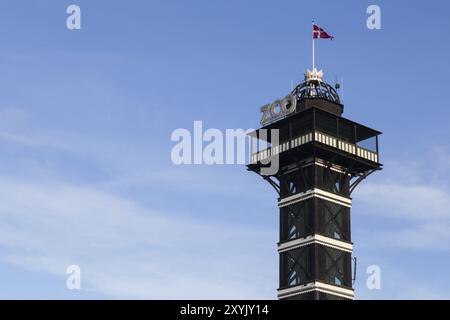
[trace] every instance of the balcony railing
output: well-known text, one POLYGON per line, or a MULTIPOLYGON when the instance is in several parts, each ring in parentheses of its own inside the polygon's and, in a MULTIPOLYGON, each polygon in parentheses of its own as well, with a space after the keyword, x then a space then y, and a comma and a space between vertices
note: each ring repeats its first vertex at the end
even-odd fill
POLYGON ((279 154, 298 147, 305 144, 315 141, 353 155, 379 164, 378 156, 377 152, 372 151, 346 141, 318 131, 308 133, 296 138, 291 139, 291 140, 255 153, 251 155, 250 163, 253 164, 279 154))

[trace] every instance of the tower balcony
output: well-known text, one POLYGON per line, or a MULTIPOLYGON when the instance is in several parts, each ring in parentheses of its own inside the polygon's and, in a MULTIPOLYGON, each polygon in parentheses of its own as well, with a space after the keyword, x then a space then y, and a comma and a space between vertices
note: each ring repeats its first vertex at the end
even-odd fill
POLYGON ((352 167, 358 171, 381 167, 378 150, 378 138, 381 132, 344 118, 316 108, 312 108, 301 112, 255 131, 251 133, 252 141, 252 151, 254 150, 254 142, 263 140, 265 148, 255 151, 250 154, 249 168, 258 167, 260 162, 279 155, 281 159, 285 156, 294 153, 297 158, 303 155, 322 157, 325 161, 334 156, 333 162, 347 167, 350 159, 357 164, 352 167), (271 130, 278 129, 278 142, 274 140, 271 130))

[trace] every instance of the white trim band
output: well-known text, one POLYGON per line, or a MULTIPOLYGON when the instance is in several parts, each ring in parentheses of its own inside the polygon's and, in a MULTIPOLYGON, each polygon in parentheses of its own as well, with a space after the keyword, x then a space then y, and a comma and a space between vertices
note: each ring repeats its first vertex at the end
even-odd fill
POLYGON ((290 241, 278 244, 278 252, 280 253, 291 250, 308 245, 314 243, 322 245, 343 251, 351 253, 353 252, 353 244, 351 243, 321 235, 316 234, 303 238, 297 239, 290 241))
POLYGON ((354 290, 352 289, 343 288, 338 286, 327 284, 319 281, 315 281, 304 285, 285 289, 278 290, 278 298, 282 299, 290 297, 301 294, 307 293, 313 291, 317 291, 338 296, 344 298, 354 300, 354 290))
POLYGON ((352 206, 352 199, 329 192, 316 188, 307 191, 290 196, 280 200, 278 204, 280 208, 285 206, 305 200, 313 197, 317 197, 329 201, 351 208, 352 206))

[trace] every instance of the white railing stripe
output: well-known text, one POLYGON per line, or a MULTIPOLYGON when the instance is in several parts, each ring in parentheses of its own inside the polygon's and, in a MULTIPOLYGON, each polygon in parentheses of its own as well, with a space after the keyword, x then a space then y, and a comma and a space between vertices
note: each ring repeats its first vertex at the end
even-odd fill
POLYGON ((286 151, 292 148, 295 148, 302 145, 310 142, 314 139, 314 140, 319 142, 333 147, 355 155, 362 158, 375 162, 378 162, 378 156, 376 152, 373 152, 349 143, 340 140, 334 137, 315 131, 317 132, 312 133, 308 133, 277 146, 253 154, 251 158, 251 162, 257 162, 272 156, 272 155, 276 155, 286 151))

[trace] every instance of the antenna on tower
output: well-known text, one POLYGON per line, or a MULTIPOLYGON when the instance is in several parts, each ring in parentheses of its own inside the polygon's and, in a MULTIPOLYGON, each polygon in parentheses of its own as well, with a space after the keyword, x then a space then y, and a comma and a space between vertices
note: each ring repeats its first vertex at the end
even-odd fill
POLYGON ((339 76, 335 75, 335 89, 338 90, 340 89, 340 83, 338 81, 338 77, 339 76))
POLYGON ((334 86, 336 90, 338 93, 338 94, 342 91, 340 90, 341 88, 341 83, 338 82, 338 77, 339 76, 335 75, 335 84, 334 86))

